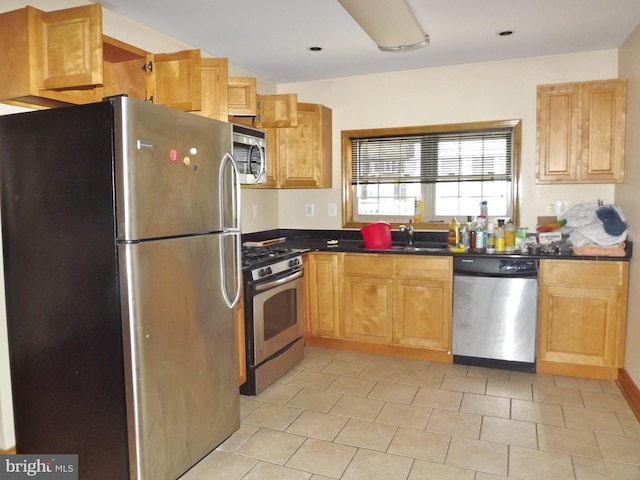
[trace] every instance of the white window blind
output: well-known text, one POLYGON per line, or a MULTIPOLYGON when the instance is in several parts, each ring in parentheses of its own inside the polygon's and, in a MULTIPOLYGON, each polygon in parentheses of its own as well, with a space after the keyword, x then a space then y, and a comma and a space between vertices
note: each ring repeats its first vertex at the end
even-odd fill
POLYGON ((444 182, 512 181, 512 148, 513 128, 502 128, 465 132, 428 133, 424 134, 382 137, 352 138, 352 184, 357 185, 393 183, 397 184, 416 183, 430 184, 444 182))

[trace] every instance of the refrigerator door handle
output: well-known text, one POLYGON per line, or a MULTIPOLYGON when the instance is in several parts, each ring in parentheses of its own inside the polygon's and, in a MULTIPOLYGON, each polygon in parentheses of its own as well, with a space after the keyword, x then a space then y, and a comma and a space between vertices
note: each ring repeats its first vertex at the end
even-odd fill
POLYGON ((237 165, 231 154, 226 152, 220 164, 219 187, 218 185, 220 212, 220 223, 223 228, 221 239, 219 243, 219 253, 221 269, 221 286, 224 299, 229 308, 234 308, 237 304, 239 300, 241 292, 241 235, 240 231, 241 199, 241 194, 240 179, 237 165), (226 280, 225 237, 232 236, 234 244, 234 249, 235 291, 232 299, 229 296, 226 287, 226 280), (227 164, 231 165, 232 176, 231 183, 233 190, 229 196, 225 189, 226 183, 225 174, 227 164), (231 197, 232 222, 234 223, 229 227, 224 224, 225 210, 228 206, 226 200, 231 197))
POLYGON ((219 184, 218 188, 220 211, 219 210, 220 221, 223 231, 240 231, 241 219, 241 192, 239 171, 236 163, 231 154, 226 152, 220 164, 219 177, 219 184), (231 183, 232 187, 232 192, 226 192, 227 185, 225 175, 227 165, 231 165, 232 175, 231 183), (225 211, 229 206, 227 201, 231 200, 232 225, 225 225, 225 211))
POLYGON ((221 286, 223 297, 229 308, 234 308, 239 302, 241 291, 241 286, 240 282, 241 276, 241 258, 240 254, 241 248, 241 241, 240 232, 222 232, 219 244, 219 263, 221 267, 221 286), (234 243, 234 260, 235 274, 234 276, 236 281, 234 287, 235 292, 232 299, 228 294, 226 286, 226 268, 225 247, 226 243, 225 239, 231 236, 234 243))

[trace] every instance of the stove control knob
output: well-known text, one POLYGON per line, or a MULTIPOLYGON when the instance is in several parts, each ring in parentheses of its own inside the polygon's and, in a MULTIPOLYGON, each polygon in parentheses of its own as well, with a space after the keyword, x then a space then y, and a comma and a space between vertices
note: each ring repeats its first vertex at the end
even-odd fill
POLYGON ((299 258, 293 258, 295 259, 291 259, 288 263, 289 263, 289 267, 294 267, 300 264, 300 262, 299 258))
POLYGON ((273 273, 271 267, 266 267, 266 274, 269 275, 273 273))
POLYGON ((266 274, 265 269, 259 269, 258 274, 260 277, 264 277, 266 274))

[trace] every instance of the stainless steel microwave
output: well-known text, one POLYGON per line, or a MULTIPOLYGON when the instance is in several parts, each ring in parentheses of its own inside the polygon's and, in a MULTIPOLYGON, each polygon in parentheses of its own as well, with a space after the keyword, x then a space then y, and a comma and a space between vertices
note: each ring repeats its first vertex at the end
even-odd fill
POLYGON ((233 124, 233 157, 237 164, 240 176, 240 182, 243 184, 260 184, 266 182, 266 168, 267 164, 266 145, 266 135, 264 131, 242 125, 233 124))

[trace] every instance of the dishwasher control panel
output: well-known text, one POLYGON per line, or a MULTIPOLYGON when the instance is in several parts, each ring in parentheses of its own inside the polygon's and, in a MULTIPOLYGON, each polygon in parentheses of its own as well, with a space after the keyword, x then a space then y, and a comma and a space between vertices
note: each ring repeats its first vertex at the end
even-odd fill
POLYGON ((537 262, 533 260, 501 260, 498 267, 499 273, 508 274, 530 273, 537 274, 537 262))
POLYGON ((510 259, 486 257, 454 257, 454 273, 459 274, 497 276, 537 276, 538 270, 538 261, 529 259, 510 259))

